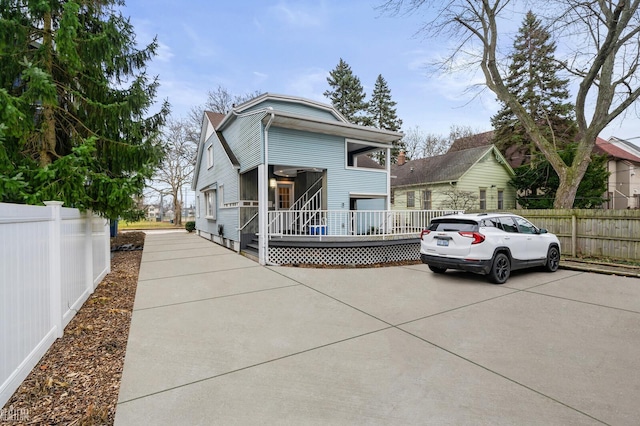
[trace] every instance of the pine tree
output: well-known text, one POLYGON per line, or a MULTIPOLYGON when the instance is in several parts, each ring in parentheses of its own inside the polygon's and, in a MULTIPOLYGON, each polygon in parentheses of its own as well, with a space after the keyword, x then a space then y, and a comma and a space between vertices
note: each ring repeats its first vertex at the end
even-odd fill
MULTIPOLYGON (((520 166, 514 170, 516 175, 511 179, 510 183, 516 190, 518 194, 517 199, 518 203, 525 208, 534 209, 550 209, 554 207, 554 200, 559 184, 559 177, 549 162, 540 154, 540 159, 528 165, 520 166)), ((600 208, 606 200, 603 197, 607 190, 608 179, 607 160, 606 156, 594 154, 584 176, 579 185, 573 208, 581 209, 600 208)), ((574 159, 578 144, 572 143, 566 145, 559 153, 564 162, 568 164, 574 159)))
POLYGON ((359 78, 354 75, 349 65, 341 58, 335 69, 331 71, 327 79, 330 89, 324 92, 324 96, 328 98, 336 109, 350 122, 355 124, 368 125, 370 120, 366 115, 368 106, 365 100, 366 96, 362 85, 359 78))
MULTIPOLYGON (((396 107, 396 102, 391 99, 391 92, 386 81, 382 75, 378 75, 374 87, 368 107, 368 111, 371 121, 371 125, 379 129, 394 131, 399 131, 402 125, 402 120, 397 117, 396 107)), ((392 164, 396 163, 398 155, 401 149, 405 149, 402 141, 395 141, 391 153, 391 160, 392 164)), ((384 164, 384 157, 378 154, 377 159, 380 164, 384 164)))
POLYGON ((0 201, 38 204, 46 200, 61 200, 67 206, 94 210, 109 218, 134 216, 136 212, 133 197, 141 194, 145 183, 162 157, 162 151, 155 141, 169 108, 166 101, 155 115, 146 116, 154 100, 158 84, 157 78, 150 79, 145 72, 145 65, 154 56, 157 45, 155 40, 143 49, 136 48, 134 28, 118 10, 124 3, 120 0, 56 0, 32 2, 21 0, 8 0, 0 3, 0 127, 0 138, 4 139, 0 145, 0 201))
MULTIPOLYGON (((577 131, 574 116, 573 105, 569 102, 568 81, 557 76, 562 67, 554 58, 556 47, 554 42, 550 40, 550 35, 533 13, 529 10, 514 42, 514 51, 505 82, 507 87, 516 97, 538 125, 545 136, 559 148, 573 142, 577 131)), ((503 104, 502 109, 491 119, 495 130, 494 144, 504 153, 509 149, 524 158, 535 158, 536 147, 508 105, 503 104)))

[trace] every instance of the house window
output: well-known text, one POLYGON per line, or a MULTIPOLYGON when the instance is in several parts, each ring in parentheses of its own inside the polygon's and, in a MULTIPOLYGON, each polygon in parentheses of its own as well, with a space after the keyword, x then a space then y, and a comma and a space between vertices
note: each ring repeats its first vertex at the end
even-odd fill
POLYGON ((201 209, 200 202, 200 197, 198 194, 196 197, 196 214, 197 218, 200 218, 200 213, 201 209))
POLYGON ((394 204, 395 202, 395 190, 391 190, 390 201, 391 204, 394 204))
POLYGON ((479 194, 480 192, 479 201, 479 206, 480 210, 486 210, 486 189, 480 189, 479 194))
POLYGON ((431 210, 432 208, 431 191, 429 190, 423 190, 422 193, 422 209, 425 210, 431 210))
POLYGON ((211 168, 213 165, 213 145, 209 145, 207 149, 207 168, 211 168))
POLYGON ((224 207, 224 189, 223 185, 220 185, 217 190, 217 195, 219 202, 220 209, 224 207))
POLYGON ((504 209, 504 190, 499 189, 497 192, 497 206, 498 210, 500 210, 504 209))
POLYGON ((414 208, 415 206, 415 192, 413 191, 407 191, 407 208, 414 208))
POLYGON ((216 190, 213 190, 205 192, 205 215, 207 219, 211 219, 216 220, 216 190))

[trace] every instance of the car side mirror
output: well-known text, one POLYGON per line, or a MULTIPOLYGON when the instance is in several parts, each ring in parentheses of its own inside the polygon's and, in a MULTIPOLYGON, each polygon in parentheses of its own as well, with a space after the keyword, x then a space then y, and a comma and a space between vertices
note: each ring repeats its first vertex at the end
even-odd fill
POLYGON ((548 232, 548 230, 544 228, 540 228, 542 229, 539 229, 538 233, 541 234, 549 233, 548 232))

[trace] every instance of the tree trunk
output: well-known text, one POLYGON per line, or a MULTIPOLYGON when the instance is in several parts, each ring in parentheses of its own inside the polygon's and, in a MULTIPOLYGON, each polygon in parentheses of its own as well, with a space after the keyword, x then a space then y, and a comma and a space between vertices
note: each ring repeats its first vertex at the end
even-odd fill
POLYGON ((173 193, 173 199, 174 221, 174 225, 180 225, 182 224, 181 207, 181 203, 179 197, 178 190, 177 192, 174 188, 173 193))
MULTIPOLYGON (((42 142, 40 146, 39 159, 40 166, 44 167, 52 163, 56 150, 56 139, 54 109, 55 105, 52 101, 43 101, 43 125, 42 142)), ((53 46, 51 22, 52 18, 50 13, 44 14, 44 28, 43 43, 45 47, 46 56, 45 61, 45 66, 49 75, 52 75, 53 65, 53 46)))
POLYGON ((579 185, 587 170, 590 160, 589 152, 593 149, 584 147, 589 145, 585 140, 581 140, 572 165, 563 167, 561 171, 555 170, 559 177, 559 184, 554 202, 554 209, 572 209, 576 198, 579 185))

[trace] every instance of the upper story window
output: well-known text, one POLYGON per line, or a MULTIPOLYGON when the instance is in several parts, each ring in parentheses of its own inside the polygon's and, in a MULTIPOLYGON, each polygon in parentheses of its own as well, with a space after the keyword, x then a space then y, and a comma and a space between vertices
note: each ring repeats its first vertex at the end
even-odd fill
POLYGON ((504 190, 499 189, 497 192, 497 209, 500 210, 504 209, 504 190))
POLYGON ((213 145, 209 145, 207 149, 207 168, 211 168, 213 165, 213 159, 214 161, 213 154, 213 145))
POLYGON ((480 189, 479 194, 479 209, 482 210, 486 210, 487 206, 486 201, 487 197, 486 196, 486 189, 480 189))
POLYGON ((407 194, 407 208, 411 208, 415 207, 415 192, 413 191, 408 191, 407 194))
POLYGON ((430 190, 423 190, 422 193, 422 209, 425 210, 431 210, 432 208, 432 198, 431 196, 432 194, 430 190))

